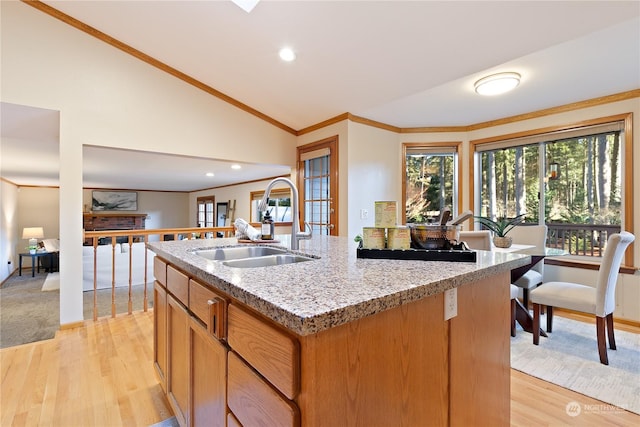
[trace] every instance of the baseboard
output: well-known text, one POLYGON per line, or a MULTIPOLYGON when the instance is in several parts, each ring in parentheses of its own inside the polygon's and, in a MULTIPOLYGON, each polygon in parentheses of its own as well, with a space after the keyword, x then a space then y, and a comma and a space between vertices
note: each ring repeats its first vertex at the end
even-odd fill
POLYGON ((84 321, 78 321, 80 322, 75 322, 64 324, 63 323, 60 327, 60 330, 74 329, 75 328, 82 327, 85 325, 84 321))

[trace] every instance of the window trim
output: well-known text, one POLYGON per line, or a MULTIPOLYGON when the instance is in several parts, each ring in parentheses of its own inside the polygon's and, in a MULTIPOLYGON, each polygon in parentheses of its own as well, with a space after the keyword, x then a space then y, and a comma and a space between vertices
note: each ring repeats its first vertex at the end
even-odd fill
POLYGON ((199 221, 199 208, 201 204, 205 204, 205 218, 204 222, 206 227, 208 227, 206 224, 206 204, 210 202, 213 207, 212 218, 213 216, 213 223, 210 227, 215 227, 216 221, 216 212, 215 195, 209 195, 207 196, 203 196, 197 197, 196 202, 196 226, 199 226, 200 222, 199 221))
MULTIPOLYGON (((624 161, 622 165, 623 185, 624 189, 623 202, 624 206, 623 211, 624 216, 621 228, 634 234, 633 205, 634 207, 633 188, 633 112, 610 116, 586 120, 578 122, 535 129, 514 133, 479 139, 470 141, 469 171, 471 190, 469 194, 470 198, 470 205, 475 213, 477 185, 475 169, 476 169, 477 154, 482 151, 482 147, 488 144, 497 144, 502 141, 515 140, 520 138, 535 137, 548 135, 555 140, 554 134, 562 132, 595 126, 604 125, 611 122, 624 122, 624 139, 623 143, 624 151, 624 161)), ((633 266, 634 258, 634 242, 630 245, 625 254, 623 265, 628 267, 633 266)))
MULTIPOLYGON (((406 225, 406 199, 407 195, 406 182, 407 178, 406 173, 406 157, 408 152, 422 148, 434 153, 439 149, 443 149, 443 153, 455 153, 458 159, 457 172, 457 188, 454 188, 454 195, 457 190, 457 204, 458 210, 462 210, 463 202, 462 198, 464 185, 462 179, 462 141, 446 141, 444 142, 406 142, 402 143, 402 155, 401 159, 402 181, 402 204, 401 215, 402 223, 406 225)), ((460 212, 451 212, 454 216, 460 214, 460 212)))
MULTIPOLYGON (((291 189, 286 188, 275 188, 270 193, 271 198, 288 198, 292 199, 291 189)), ((253 220, 253 204, 254 200, 261 200, 265 192, 263 189, 259 191, 250 191, 250 204, 249 202, 250 209, 250 218, 252 223, 256 223, 253 220)), ((274 217, 274 224, 279 225, 292 225, 291 221, 287 222, 276 221, 274 217)))

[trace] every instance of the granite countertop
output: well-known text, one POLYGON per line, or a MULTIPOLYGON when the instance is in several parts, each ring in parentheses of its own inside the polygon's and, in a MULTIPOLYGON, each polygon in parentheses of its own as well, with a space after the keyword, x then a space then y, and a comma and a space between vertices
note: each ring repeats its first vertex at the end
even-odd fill
MULTIPOLYGON (((311 240, 300 240, 300 249, 293 252, 317 258, 313 261, 258 268, 233 268, 197 255, 192 251, 216 247, 240 245, 235 238, 154 242, 148 243, 149 248, 158 255, 210 286, 244 303, 298 335, 308 335, 432 295, 530 263, 530 256, 514 254, 479 251, 476 262, 452 262, 358 259, 356 253, 357 244, 347 237, 314 236, 311 240)), ((268 245, 289 249, 289 235, 276 235, 281 242, 268 245)))

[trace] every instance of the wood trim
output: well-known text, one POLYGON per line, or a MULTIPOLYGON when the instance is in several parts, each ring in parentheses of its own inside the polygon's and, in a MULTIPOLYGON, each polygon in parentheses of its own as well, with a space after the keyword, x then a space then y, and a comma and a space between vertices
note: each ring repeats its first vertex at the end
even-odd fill
POLYGON ((596 106, 630 99, 640 97, 640 89, 633 90, 619 93, 581 101, 540 110, 532 112, 490 121, 475 124, 467 126, 465 130, 470 131, 523 121, 542 117, 596 106))
POLYGON ((298 136, 300 136, 320 129, 340 122, 346 120, 350 119, 350 113, 344 113, 316 124, 302 129, 296 132, 298 136))
POLYGON ((628 117, 632 116, 632 112, 614 115, 565 124, 527 130, 508 134, 504 134, 475 140, 470 140, 471 148, 475 151, 475 146, 498 141, 521 138, 562 131, 577 129, 612 122, 621 121, 625 121, 625 134, 627 130, 626 126, 628 117))
MULTIPOLYGON (((552 265, 564 267, 568 267, 582 269, 599 271, 600 264, 591 261, 571 260, 552 258, 547 258, 543 261, 545 265, 552 265)), ((621 265, 619 272, 621 274, 629 274, 634 275, 640 268, 632 266, 626 265, 621 265)))
POLYGON ((222 100, 291 134, 297 135, 296 131, 288 126, 245 104, 215 89, 176 69, 130 46, 52 7, 38 0, 20 0, 23 2, 75 28, 112 46, 144 62, 222 100))
POLYGON ((84 321, 77 321, 79 322, 74 322, 63 324, 60 325, 60 330, 66 330, 73 329, 85 326, 84 321))
POLYGON ((403 207, 401 217, 402 223, 406 225, 406 154, 407 148, 426 147, 430 148, 447 147, 455 147, 458 158, 458 174, 457 178, 458 182, 458 187, 456 190, 458 197, 458 215, 462 210, 463 197, 462 199, 464 186, 462 176, 462 141, 448 141, 446 142, 408 142, 402 143, 402 156, 401 161, 402 181, 402 201, 403 207))
MULTIPOLYGON (((623 174, 624 178, 624 225, 628 231, 635 234, 634 229, 634 201, 633 180, 634 172, 633 163, 634 159, 633 152, 633 113, 628 113, 624 120, 624 133, 625 137, 624 146, 624 156, 625 160, 624 169, 625 173, 623 174)), ((631 243, 627 249, 624 260, 626 265, 633 265, 634 261, 634 243, 631 243)))
POLYGON ((330 197, 333 201, 333 205, 334 212, 332 215, 332 223, 334 227, 330 232, 331 235, 339 235, 339 164, 339 136, 335 135, 324 139, 297 147, 296 161, 297 167, 296 174, 297 180, 296 184, 299 190, 299 213, 302 219, 305 217, 305 205, 304 201, 306 197, 304 189, 304 184, 303 180, 304 176, 304 163, 300 159, 303 153, 326 147, 330 149, 330 163, 329 167, 330 179, 330 197))

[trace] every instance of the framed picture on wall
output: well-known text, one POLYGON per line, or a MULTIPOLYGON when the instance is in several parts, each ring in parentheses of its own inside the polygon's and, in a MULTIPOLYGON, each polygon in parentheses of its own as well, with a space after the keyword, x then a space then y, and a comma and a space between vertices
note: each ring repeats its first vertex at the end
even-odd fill
POLYGON ((92 211, 137 211, 137 192, 121 191, 106 191, 96 190, 92 192, 92 211))

